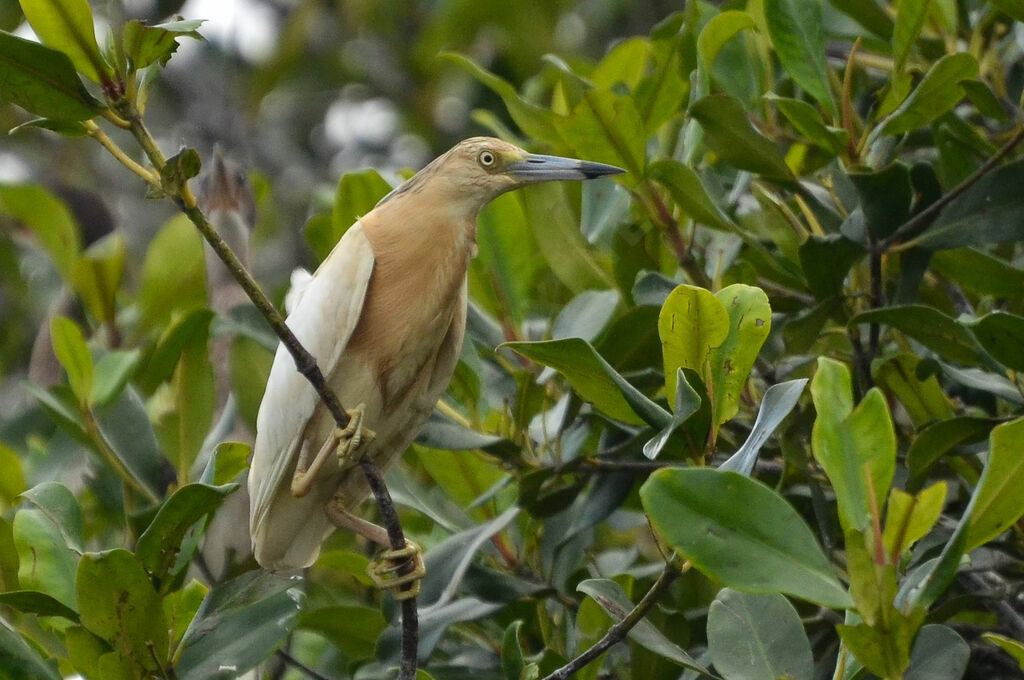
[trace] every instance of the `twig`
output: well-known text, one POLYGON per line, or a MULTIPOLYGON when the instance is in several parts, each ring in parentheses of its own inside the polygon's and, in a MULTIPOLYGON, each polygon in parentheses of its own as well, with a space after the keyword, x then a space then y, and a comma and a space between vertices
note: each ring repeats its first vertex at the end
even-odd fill
MULTIPOLYGON (((331 414, 340 429, 349 424, 349 416, 328 384, 315 359, 302 345, 284 321, 283 317, 197 205, 196 199, 186 179, 176 186, 163 186, 164 170, 167 164, 166 158, 145 125, 140 113, 131 100, 123 98, 117 102, 117 114, 127 122, 130 130, 161 178, 161 186, 198 229, 288 350, 295 362, 297 369, 313 387, 331 414)), ((361 465, 375 498, 393 549, 397 550, 405 547, 405 538, 392 500, 378 468, 365 460, 361 465)), ((403 625, 402 658, 399 680, 414 680, 416 675, 418 647, 418 619, 415 597, 403 600, 403 625)), ((123 163, 127 155, 114 153, 123 163)))
POLYGON ((315 680, 333 680, 333 679, 320 673, 314 669, 301 662, 289 653, 283 649, 280 649, 275 652, 285 663, 289 665, 315 680))
POLYGON ((1024 139, 1024 126, 1018 128, 1011 138, 991 157, 969 176, 925 209, 903 224, 890 235, 879 243, 880 248, 884 251, 891 249, 894 244, 906 242, 914 238, 930 226, 946 206, 966 191, 986 175, 994 170, 1001 160, 1012 151, 1014 147, 1024 139))
POLYGON ((668 588, 683 572, 671 564, 667 564, 656 582, 635 607, 623 619, 611 626, 604 636, 590 648, 567 664, 547 676, 542 680, 564 680, 590 663, 612 646, 625 639, 629 631, 640 622, 661 596, 668 588))

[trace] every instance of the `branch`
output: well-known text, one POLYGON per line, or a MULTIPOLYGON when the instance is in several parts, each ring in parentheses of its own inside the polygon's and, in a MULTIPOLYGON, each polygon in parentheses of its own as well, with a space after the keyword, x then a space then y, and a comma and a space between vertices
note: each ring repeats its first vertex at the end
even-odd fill
MULTIPOLYGON (((310 383, 331 414, 339 428, 346 428, 350 419, 334 392, 329 386, 314 357, 305 349, 285 322, 283 317, 197 205, 196 199, 186 179, 178 185, 161 187, 197 228, 268 323, 294 359, 297 369, 310 383)), ((405 538, 392 500, 378 468, 371 463, 363 461, 361 466, 376 501, 393 549, 397 550, 405 547, 405 538)), ((129 129, 154 167, 157 176, 163 178, 167 160, 145 125, 139 110, 131 100, 121 98, 116 104, 117 113, 128 125, 129 129)), ((403 600, 403 631, 401 668, 398 680, 414 680, 417 673, 418 639, 418 617, 415 597, 403 600)), ((110 145, 103 145, 123 163, 127 155, 114 153, 110 145)), ((126 165, 138 174, 136 168, 126 165)))
POLYGON ((625 639, 629 631, 640 622, 660 597, 683 571, 668 563, 656 582, 635 607, 623 619, 611 626, 605 635, 596 643, 582 654, 544 678, 542 680, 564 680, 593 661, 612 646, 625 639))
POLYGON ((997 152, 969 176, 925 209, 903 224, 894 232, 878 244, 883 252, 891 249, 894 244, 908 241, 918 236, 932 224, 946 206, 965 192, 986 175, 995 170, 998 165, 1024 137, 1024 126, 1021 126, 997 152))

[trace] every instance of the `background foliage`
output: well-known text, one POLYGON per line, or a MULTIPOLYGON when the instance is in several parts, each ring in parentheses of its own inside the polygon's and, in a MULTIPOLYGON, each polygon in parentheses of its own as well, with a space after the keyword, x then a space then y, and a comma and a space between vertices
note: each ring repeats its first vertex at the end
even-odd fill
MULTIPOLYGON (((428 550, 420 610, 422 663, 428 678, 553 678, 626 615, 629 638, 574 671, 579 678, 983 678, 1024 676, 1021 515, 1024 511, 1024 294, 1020 99, 1024 9, 1012 0, 752 0, 671 8, 610 2, 254 3, 239 12, 265 17, 276 38, 264 53, 210 23, 139 24, 180 10, 176 2, 88 5, 82 0, 0 1, 1 27, 28 36, 27 20, 46 47, 0 33, 0 118, 15 131, 0 151, 2 335, 0 339, 0 678, 233 677, 268 659, 262 672, 289 677, 390 677, 399 652, 395 603, 367 587, 368 548, 349 535, 334 535, 309 573, 291 578, 262 573, 245 554, 237 489, 249 449, 215 430, 216 378, 208 356, 219 338, 232 337, 231 376, 243 443, 250 433, 274 342, 251 309, 209 310, 199 237, 168 201, 143 200, 144 187, 97 144, 101 128, 134 160, 143 156, 116 123, 127 102, 143 105, 165 151, 220 140, 249 162, 260 217, 253 234, 255 274, 279 301, 292 265, 322 259, 346 227, 413 167, 467 134, 488 132, 540 151, 615 163, 628 173, 581 186, 541 186, 504 196, 483 211, 470 282, 473 309, 460 367, 433 420, 388 480, 408 533, 428 550), (60 363, 47 380, 32 343, 60 363)), ((177 195, 199 157, 177 153, 149 192, 177 195)))

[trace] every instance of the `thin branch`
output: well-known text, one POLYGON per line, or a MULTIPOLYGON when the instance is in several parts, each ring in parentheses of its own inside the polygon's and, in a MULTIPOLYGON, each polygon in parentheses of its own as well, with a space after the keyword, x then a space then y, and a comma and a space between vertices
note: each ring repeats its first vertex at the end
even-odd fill
MULTIPOLYGON (((969 176, 929 206, 902 225, 888 237, 879 243, 880 248, 884 251, 891 249, 894 244, 900 243, 904 245, 929 227, 935 220, 946 206, 965 192, 986 175, 995 170, 1004 157, 1008 155, 1024 138, 1024 126, 1018 128, 1008 141, 991 157, 969 176)), ((896 250, 903 249, 897 246, 896 250)))
MULTIPOLYGON (((294 359, 297 369, 311 384, 340 428, 346 427, 350 419, 334 392, 329 386, 315 359, 304 347, 286 324, 283 317, 197 205, 197 201, 187 182, 183 181, 179 186, 161 186, 198 229, 266 320, 294 359)), ((363 461, 361 467, 375 498, 393 549, 397 550, 405 547, 405 538, 392 500, 378 468, 371 463, 363 461)), ((159 176, 163 178, 166 165, 166 158, 145 125, 140 113, 131 100, 122 98, 117 104, 117 112, 129 125, 129 129, 146 154, 159 176)), ((403 631, 401 668, 398 680, 414 680, 417 668, 418 644, 418 617, 415 597, 403 600, 403 631)))
POLYGON ((315 680, 333 680, 333 679, 320 673, 314 669, 301 662, 289 653, 283 649, 280 649, 275 652, 284 662, 311 678, 315 680))
POLYGON ((671 564, 667 564, 656 582, 635 607, 623 619, 611 626, 604 636, 590 648, 567 664, 547 676, 542 680, 564 680, 572 675, 593 661, 615 644, 625 639, 631 629, 639 623, 666 590, 684 572, 671 564))

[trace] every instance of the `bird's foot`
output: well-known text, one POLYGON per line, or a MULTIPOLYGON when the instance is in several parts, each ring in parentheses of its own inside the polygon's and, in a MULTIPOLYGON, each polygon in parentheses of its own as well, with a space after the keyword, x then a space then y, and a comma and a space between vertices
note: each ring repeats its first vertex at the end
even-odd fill
POLYGON ((348 411, 349 421, 345 428, 336 428, 309 465, 303 465, 304 461, 300 458, 291 483, 292 494, 296 497, 301 497, 307 494, 321 469, 332 455, 336 455, 340 472, 352 467, 359 463, 366 448, 375 436, 374 432, 362 427, 365 408, 364 404, 360 404, 348 411))
POLYGON ((390 591, 395 599, 399 601, 415 597, 419 594, 421 581, 426 572, 421 548, 413 541, 406 539, 404 548, 396 550, 386 550, 367 566, 367 574, 378 588, 390 591))

